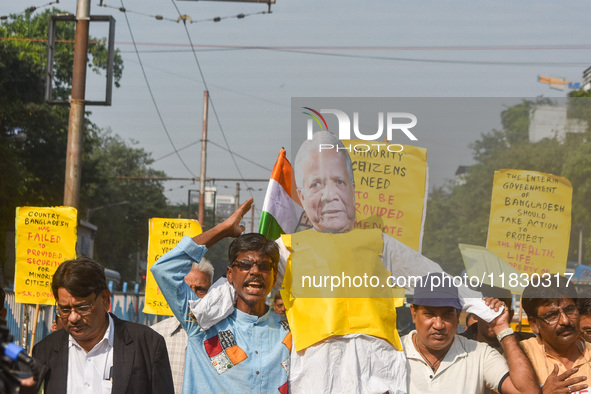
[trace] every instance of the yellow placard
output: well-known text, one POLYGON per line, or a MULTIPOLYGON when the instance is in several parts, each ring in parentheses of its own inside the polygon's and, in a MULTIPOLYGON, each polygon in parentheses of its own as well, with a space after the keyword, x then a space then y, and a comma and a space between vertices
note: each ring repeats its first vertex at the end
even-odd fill
POLYGON ((153 264, 162 256, 177 245, 184 236, 188 236, 193 237, 201 233, 202 229, 198 221, 193 219, 181 219, 153 218, 149 220, 149 234, 147 264, 146 290, 145 303, 143 313, 162 315, 173 315, 150 270, 153 264))
POLYGON ((572 185, 566 178, 534 171, 504 169, 495 172, 494 176, 487 248, 522 273, 532 274, 555 273, 565 274, 571 226, 572 185))
POLYGON ((359 229, 369 229, 378 228, 384 233, 394 238, 417 251, 421 250, 422 226, 424 221, 427 172, 426 149, 412 146, 364 141, 360 140, 343 140, 342 142, 348 150, 352 161, 355 183, 356 218, 354 228, 359 229))
POLYGON ((76 257, 75 249, 77 238, 77 210, 72 207, 16 207, 16 255, 15 278, 15 302, 23 303, 53 305, 55 301, 51 288, 52 279, 56 269, 63 262, 76 257))

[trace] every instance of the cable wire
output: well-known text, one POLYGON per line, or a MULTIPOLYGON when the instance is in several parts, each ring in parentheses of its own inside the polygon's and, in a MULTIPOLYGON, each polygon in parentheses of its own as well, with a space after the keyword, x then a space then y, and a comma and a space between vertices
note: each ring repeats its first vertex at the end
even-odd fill
MULTIPOLYGON (((162 126, 173 149, 182 164, 189 173, 194 177, 196 176, 187 165, 182 158, 179 153, 175 145, 165 124, 156 101, 149 81, 142 62, 141 57, 135 45, 135 41, 132 29, 126 13, 124 13, 125 18, 134 47, 136 49, 136 53, 141 70, 149 92, 151 98, 162 126)), ((123 8, 124 8, 123 0, 120 0, 123 8)))
POLYGON ((122 6, 123 7, 110 6, 101 2, 100 6, 117 10, 124 13, 130 13, 151 18, 149 19, 163 20, 176 23, 189 21, 190 24, 196 23, 207 22, 214 22, 216 23, 222 20, 235 18, 240 19, 250 16, 257 15, 261 15, 271 13, 266 11, 262 11, 251 13, 242 13, 235 15, 226 16, 222 17, 216 17, 201 19, 197 19, 193 20, 193 18, 185 14, 181 15, 179 11, 179 16, 177 19, 169 18, 163 16, 159 14, 153 15, 131 10, 128 9, 122 6))
MULTIPOLYGON (((213 113, 229 153, 235 166, 240 178, 245 179, 237 163, 233 152, 230 147, 214 104, 213 99, 211 95, 208 95, 212 110, 213 113)), ((192 51, 192 52, 205 88, 208 92, 209 90, 200 63, 195 50, 192 51)), ((192 40, 189 32, 186 25, 186 20, 183 20, 183 25, 188 39, 190 44, 191 48, 194 48, 192 40)), ((180 17, 183 16, 175 3, 175 0, 171 0, 172 3, 180 17)), ((248 183, 245 180, 244 182, 246 186, 248 191, 248 183)), ((252 190, 249 195, 253 196, 252 190)))
MULTIPOLYGON (((53 4, 59 4, 59 0, 57 0, 38 6, 31 6, 27 8, 21 12, 14 15, 19 15, 28 13, 32 13, 38 9, 48 7, 53 4)), ((0 15, 0 20, 4 20, 8 19, 8 15, 2 15, 1 17, 0 15)))
POLYGON ((376 56, 359 55, 345 54, 299 50, 277 49, 268 48, 265 50, 281 52, 301 54, 336 57, 353 58, 377 60, 385 60, 407 62, 438 63, 455 64, 478 65, 511 66, 541 66, 564 67, 581 67, 586 65, 588 63, 572 63, 550 62, 510 62, 504 61, 500 62, 492 61, 475 61, 461 60, 431 59, 410 58, 398 57, 376 56))

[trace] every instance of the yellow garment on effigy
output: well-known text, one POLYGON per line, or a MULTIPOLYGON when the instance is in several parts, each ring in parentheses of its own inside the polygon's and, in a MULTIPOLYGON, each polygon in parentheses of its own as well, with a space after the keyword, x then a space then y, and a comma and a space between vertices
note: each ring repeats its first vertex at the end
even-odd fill
POLYGON ((296 350, 299 351, 332 336, 355 334, 363 334, 378 337, 389 341, 398 351, 402 349, 396 325, 396 312, 395 307, 400 305, 403 289, 389 287, 386 280, 391 274, 385 267, 380 257, 383 246, 382 233, 378 230, 354 230, 340 234, 321 233, 314 230, 308 230, 291 235, 282 235, 283 244, 292 252, 287 262, 283 286, 282 295, 296 350), (335 287, 337 280, 344 285, 335 287))

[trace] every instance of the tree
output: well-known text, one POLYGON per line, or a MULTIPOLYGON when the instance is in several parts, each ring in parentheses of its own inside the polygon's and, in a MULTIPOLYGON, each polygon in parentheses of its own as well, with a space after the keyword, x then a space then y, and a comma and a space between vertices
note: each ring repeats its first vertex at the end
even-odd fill
MULTIPOLYGON (((44 102, 46 55, 46 38, 49 15, 63 12, 55 9, 33 15, 30 11, 22 15, 14 15, 0 25, 0 135, 0 170, 9 175, 0 178, 0 257, 5 257, 5 232, 14 229, 15 207, 24 205, 43 206, 62 205, 68 118, 68 108, 64 106, 50 106, 44 102)), ((160 183, 151 181, 139 182, 118 180, 117 175, 160 176, 165 174, 150 169, 152 159, 148 153, 125 142, 121 138, 102 131, 86 119, 83 148, 82 177, 79 218, 85 219, 87 211, 99 229, 96 235, 96 258, 108 267, 121 271, 124 280, 135 280, 137 259, 145 256, 149 217, 160 216, 167 204, 160 183), (126 201, 120 205, 112 204, 126 201)), ((67 99, 71 89, 72 55, 72 44, 56 46, 55 58, 54 93, 59 99, 67 99)), ((90 69, 99 73, 106 68, 107 55, 104 45, 90 43, 90 69)), ((57 23, 56 39, 74 42, 74 23, 57 23)), ((115 55, 114 79, 118 86, 123 67, 118 51, 115 55)), ((91 37, 92 42, 101 41, 91 37)))
POLYGON ((121 180, 118 176, 157 177, 166 176, 163 172, 154 170, 149 167, 153 161, 150 155, 142 149, 129 146, 118 136, 111 135, 109 131, 99 134, 100 145, 90 153, 87 162, 92 169, 88 171, 82 186, 81 204, 87 210, 81 210, 80 215, 85 215, 98 229, 95 239, 95 258, 107 267, 120 271, 124 280, 131 281, 136 279, 138 260, 146 260, 148 234, 148 220, 152 217, 163 217, 167 212, 167 203, 160 182, 151 180, 121 180))
MULTIPOLYGON (((47 63, 47 34, 49 23, 49 17, 54 14, 64 14, 65 12, 56 8, 50 8, 41 13, 35 13, 28 11, 22 14, 10 16, 11 21, 2 23, 0 27, 0 36, 4 45, 18 49, 20 59, 26 59, 44 71, 47 63)), ((63 100, 67 98, 71 91, 75 27, 74 22, 58 22, 55 30, 56 40, 61 43, 54 48, 54 93, 58 98, 63 100)), ((107 50, 105 44, 106 38, 98 39, 90 36, 88 48, 89 68, 94 72, 99 74, 106 70, 108 61, 107 50)), ((115 50, 113 69, 114 83, 118 87, 122 76, 123 64, 119 50, 115 50)), ((44 73, 39 75, 44 79, 44 73)))
MULTIPOLYGON (((458 274, 464 269, 457 243, 464 243, 484 246, 486 242, 490 209, 490 203, 494 171, 502 169, 518 169, 538 171, 557 175, 569 179, 573 186, 573 228, 568 258, 575 261, 578 257, 578 226, 584 222, 587 233, 591 233, 591 208, 588 203, 591 199, 591 141, 589 132, 582 134, 568 134, 564 141, 553 139, 545 139, 539 142, 531 143, 525 139, 530 110, 534 104, 548 104, 548 100, 539 100, 535 103, 525 101, 518 105, 507 109, 501 114, 503 130, 496 130, 483 134, 479 140, 472 144, 473 153, 476 164, 470 166, 463 185, 450 184, 431 193, 428 203, 423 246, 423 253, 441 264, 451 273, 458 274)), ((575 110, 584 114, 591 109, 591 104, 586 98, 587 102, 576 102, 576 108, 570 108, 569 114, 575 110)), ((585 234, 585 261, 591 261, 591 234, 585 234)))

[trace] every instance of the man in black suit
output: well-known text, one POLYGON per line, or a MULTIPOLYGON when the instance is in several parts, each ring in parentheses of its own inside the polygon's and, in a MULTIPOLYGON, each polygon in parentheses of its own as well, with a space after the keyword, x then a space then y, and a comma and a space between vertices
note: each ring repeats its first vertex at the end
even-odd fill
POLYGON ((174 393, 173 382, 164 338, 148 327, 138 324, 121 320, 107 312, 110 308, 110 292, 107 287, 103 266, 86 256, 62 263, 53 276, 52 289, 57 305, 57 313, 65 328, 50 335, 37 344, 33 350, 33 356, 50 368, 45 379, 45 394, 85 392, 100 393, 174 393))

